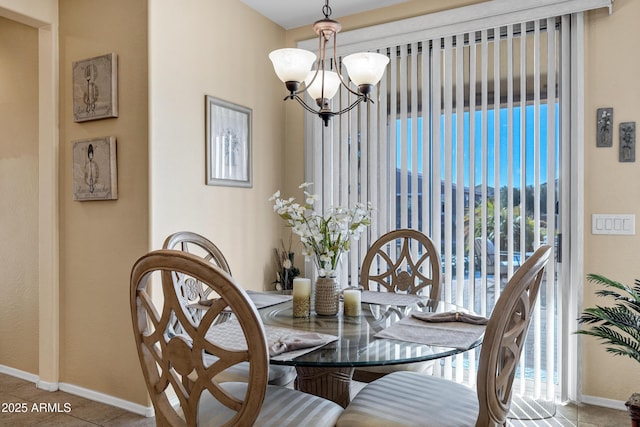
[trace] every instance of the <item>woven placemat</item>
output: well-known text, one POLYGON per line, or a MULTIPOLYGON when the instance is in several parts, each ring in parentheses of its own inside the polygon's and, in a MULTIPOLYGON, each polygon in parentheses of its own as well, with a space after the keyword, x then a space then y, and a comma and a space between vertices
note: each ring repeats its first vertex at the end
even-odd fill
POLYGON ((510 419, 521 420, 538 420, 555 417, 556 407, 555 402, 551 401, 522 396, 514 395, 512 398, 510 411, 506 417, 510 419))
POLYGON ((410 306, 419 302, 427 300, 427 297, 413 294, 405 294, 385 292, 369 291, 362 291, 361 302, 365 303, 383 305, 391 305, 401 307, 410 306))

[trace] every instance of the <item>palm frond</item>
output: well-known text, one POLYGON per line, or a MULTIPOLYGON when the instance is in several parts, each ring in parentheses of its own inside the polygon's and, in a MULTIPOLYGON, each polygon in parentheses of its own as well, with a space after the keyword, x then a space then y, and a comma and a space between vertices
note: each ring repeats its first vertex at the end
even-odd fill
POLYGON ((608 287, 616 288, 621 290, 625 290, 626 286, 621 283, 608 278, 602 275, 596 274, 588 274, 586 279, 590 282, 608 287))
POLYGON ((582 329, 575 332, 579 334, 592 336, 609 345, 605 350, 615 355, 626 356, 640 362, 640 280, 636 279, 633 288, 598 274, 588 274, 587 281, 603 286, 607 288, 596 291, 597 296, 613 299, 615 306, 598 306, 584 309, 578 320, 579 324, 592 325, 590 328, 582 329))
POLYGON ((630 357, 640 362, 640 344, 637 339, 633 339, 625 336, 607 327, 599 326, 590 329, 577 331, 577 333, 592 336, 602 341, 606 344, 615 346, 617 347, 607 347, 607 351, 613 353, 630 357))

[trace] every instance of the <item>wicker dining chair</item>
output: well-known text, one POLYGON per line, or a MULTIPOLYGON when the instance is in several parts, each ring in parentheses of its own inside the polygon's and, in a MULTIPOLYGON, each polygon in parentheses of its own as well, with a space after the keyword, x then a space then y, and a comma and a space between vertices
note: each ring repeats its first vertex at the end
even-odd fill
MULTIPOLYGON (((439 300, 441 280, 441 262, 439 252, 430 238, 419 231, 411 229, 398 229, 389 232, 378 238, 369 248, 363 261, 360 274, 360 286, 365 290, 423 295, 434 301, 439 300)), ((392 372, 403 370, 418 372, 431 372, 433 368, 433 361, 406 364, 359 368, 354 371, 353 379, 363 382, 370 382, 392 372)))
POLYGON ((505 425, 511 402, 513 380, 526 337, 546 265, 550 257, 551 246, 542 246, 515 272, 497 301, 487 325, 480 354, 476 390, 443 378, 412 372, 394 372, 367 385, 357 394, 338 421, 337 427, 375 427, 410 426, 433 427, 492 427, 505 425))
POLYGON ((134 333, 139 357, 148 391, 154 407, 157 425, 166 426, 261 426, 265 425, 292 426, 310 425, 317 426, 333 426, 343 409, 332 401, 284 387, 268 385, 269 355, 265 332, 260 316, 246 293, 226 272, 197 256, 173 250, 158 250, 145 255, 136 261, 131 272, 130 300, 134 333), (179 300, 172 278, 172 273, 179 273, 193 278, 221 296, 212 305, 199 322, 194 322, 179 300), (232 310, 244 336, 244 345, 234 349, 212 341, 206 334, 217 316, 224 310, 232 310), (229 367, 241 363, 249 363, 249 375, 246 382, 219 382, 214 378, 229 367), (164 299, 160 306, 156 306, 149 292, 150 277, 154 287, 159 279, 164 299), (171 314, 176 316, 185 334, 169 334, 171 314), (169 393, 172 388, 178 403, 174 408, 169 393), (214 355, 216 360, 209 359, 208 354, 214 355))
MULTIPOLYGON (((231 270, 227 261, 221 250, 207 238, 199 234, 188 231, 180 231, 167 236, 163 245, 163 249, 177 250, 199 256, 231 275, 231 270)), ((211 289, 196 280, 176 272, 173 276, 174 283, 176 287, 179 301, 185 306, 187 311, 194 321, 200 321, 205 310, 209 306, 203 307, 199 303, 207 300, 211 293, 211 289)), ((297 375, 295 367, 278 365, 271 365, 269 369, 269 384, 282 386, 292 383, 297 375)), ((249 374, 247 366, 240 364, 227 370, 218 376, 217 381, 246 381, 249 374)), ((220 320, 224 320, 229 317, 229 313, 221 313, 220 320)))

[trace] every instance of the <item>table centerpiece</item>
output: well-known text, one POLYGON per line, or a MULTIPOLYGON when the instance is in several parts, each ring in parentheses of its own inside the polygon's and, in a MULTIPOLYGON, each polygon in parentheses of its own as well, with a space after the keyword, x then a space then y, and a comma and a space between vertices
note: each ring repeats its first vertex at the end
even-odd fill
POLYGON ((301 240, 304 256, 313 260, 317 270, 318 276, 315 292, 315 309, 317 314, 324 315, 334 315, 338 313, 340 287, 336 272, 342 255, 350 250, 351 239, 357 240, 360 235, 371 222, 371 214, 373 210, 370 203, 355 203, 354 208, 336 207, 329 207, 323 215, 313 208, 318 196, 308 193, 307 189, 313 183, 303 183, 298 187, 304 190, 305 200, 303 204, 297 203, 293 197, 285 199, 280 196, 279 190, 268 200, 274 201, 274 210, 301 240))

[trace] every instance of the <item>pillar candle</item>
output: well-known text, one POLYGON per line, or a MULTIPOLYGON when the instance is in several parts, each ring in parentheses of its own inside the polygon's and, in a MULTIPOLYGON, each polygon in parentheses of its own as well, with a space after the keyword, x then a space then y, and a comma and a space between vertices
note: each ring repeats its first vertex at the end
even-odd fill
POLYGON ((303 278, 295 278, 293 281, 293 317, 309 317, 310 313, 311 279, 303 278))
POLYGON ((361 312, 361 292, 358 290, 352 289, 348 289, 343 292, 344 310, 344 316, 360 316, 361 312))

